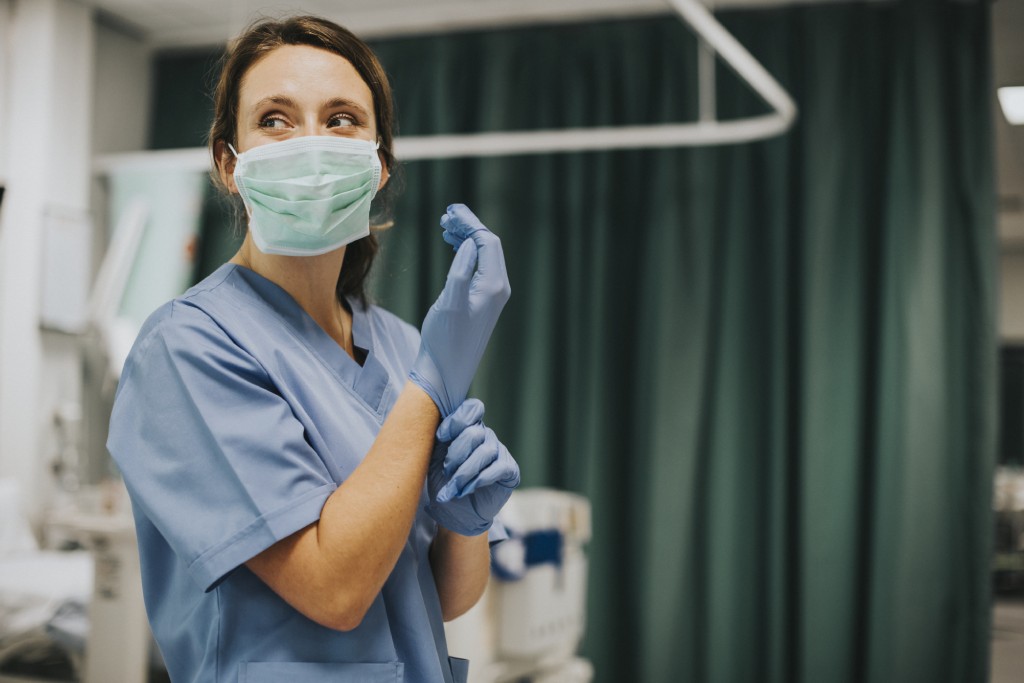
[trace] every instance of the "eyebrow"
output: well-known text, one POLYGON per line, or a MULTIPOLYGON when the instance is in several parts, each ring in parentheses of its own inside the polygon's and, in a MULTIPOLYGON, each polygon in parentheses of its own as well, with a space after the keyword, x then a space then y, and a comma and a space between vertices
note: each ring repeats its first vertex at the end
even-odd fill
MULTIPOLYGON (((356 110, 369 119, 369 114, 364 107, 352 100, 340 97, 335 97, 324 101, 321 105, 321 109, 335 109, 348 107, 356 110)), ((269 104, 274 104, 286 107, 298 108, 298 105, 289 97, 281 95, 275 95, 263 98, 256 102, 251 109, 251 113, 255 113, 260 109, 269 104)))

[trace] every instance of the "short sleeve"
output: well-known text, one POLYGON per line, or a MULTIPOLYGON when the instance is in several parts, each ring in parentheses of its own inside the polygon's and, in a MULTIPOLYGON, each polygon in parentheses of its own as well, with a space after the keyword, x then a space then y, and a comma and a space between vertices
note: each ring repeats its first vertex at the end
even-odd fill
POLYGON ((266 548, 317 520, 328 496, 336 487, 322 461, 305 439, 303 427, 281 395, 274 388, 262 366, 235 343, 206 313, 185 303, 174 302, 163 319, 148 329, 128 358, 111 416, 108 448, 120 468, 137 512, 145 514, 204 590, 212 589, 224 576, 266 548))

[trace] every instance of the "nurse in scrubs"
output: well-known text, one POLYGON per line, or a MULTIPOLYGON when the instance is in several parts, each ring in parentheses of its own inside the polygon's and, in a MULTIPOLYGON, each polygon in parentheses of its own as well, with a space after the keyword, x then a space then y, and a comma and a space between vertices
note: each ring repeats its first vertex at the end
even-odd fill
POLYGON ((368 302, 363 288, 377 245, 369 229, 372 201, 394 169, 392 97, 384 71, 365 43, 333 23, 311 16, 257 23, 234 42, 222 66, 210 139, 216 178, 227 192, 240 195, 249 224, 243 245, 229 263, 148 318, 126 363, 113 412, 108 446, 127 483, 137 527, 147 613, 174 683, 358 681, 463 682, 468 664, 448 656, 442 624, 473 606, 489 578, 489 543, 503 538, 494 517, 519 481, 518 466, 483 420, 483 405, 465 397, 509 290, 500 241, 463 205, 452 205, 442 217, 443 237, 456 251, 447 280, 419 330, 368 302))

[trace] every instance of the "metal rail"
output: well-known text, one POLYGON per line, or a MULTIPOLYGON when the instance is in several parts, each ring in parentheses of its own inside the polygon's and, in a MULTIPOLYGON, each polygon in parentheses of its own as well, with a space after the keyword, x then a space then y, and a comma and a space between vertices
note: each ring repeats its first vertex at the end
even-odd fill
MULTIPOLYGON (((625 149, 725 145, 755 141, 780 135, 791 127, 797 116, 797 108, 791 97, 771 75, 717 20, 699 0, 665 0, 693 31, 699 40, 701 53, 698 60, 700 119, 692 122, 609 127, 569 128, 565 129, 400 137, 395 140, 395 155, 403 161, 625 149), (723 121, 716 119, 713 55, 720 57, 773 111, 769 114, 723 121)), ((100 156, 96 158, 95 169, 99 174, 127 167, 152 166, 207 170, 211 163, 205 147, 179 150, 141 152, 100 156)))

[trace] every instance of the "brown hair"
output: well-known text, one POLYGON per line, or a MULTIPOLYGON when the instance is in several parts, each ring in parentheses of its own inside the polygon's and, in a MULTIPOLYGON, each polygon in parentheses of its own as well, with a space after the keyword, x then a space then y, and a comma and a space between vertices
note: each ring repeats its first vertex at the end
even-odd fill
MULTIPOLYGON (((398 185, 395 177, 399 166, 393 152, 395 125, 393 96, 385 71, 369 47, 350 31, 330 21, 312 16, 297 16, 281 20, 264 19, 254 22, 233 43, 225 54, 214 94, 214 118, 208 137, 208 146, 214 161, 213 181, 217 186, 226 191, 218 173, 217 145, 220 141, 238 147, 236 139, 241 81, 251 66, 262 57, 277 48, 286 45, 306 45, 323 49, 339 55, 352 64, 372 93, 377 132, 384 165, 391 179, 375 197, 371 209, 371 227, 378 230, 390 227, 390 204, 398 185)), ((348 245, 336 288, 338 299, 352 295, 365 307, 367 301, 365 284, 379 247, 376 235, 372 232, 367 236, 348 245)))

